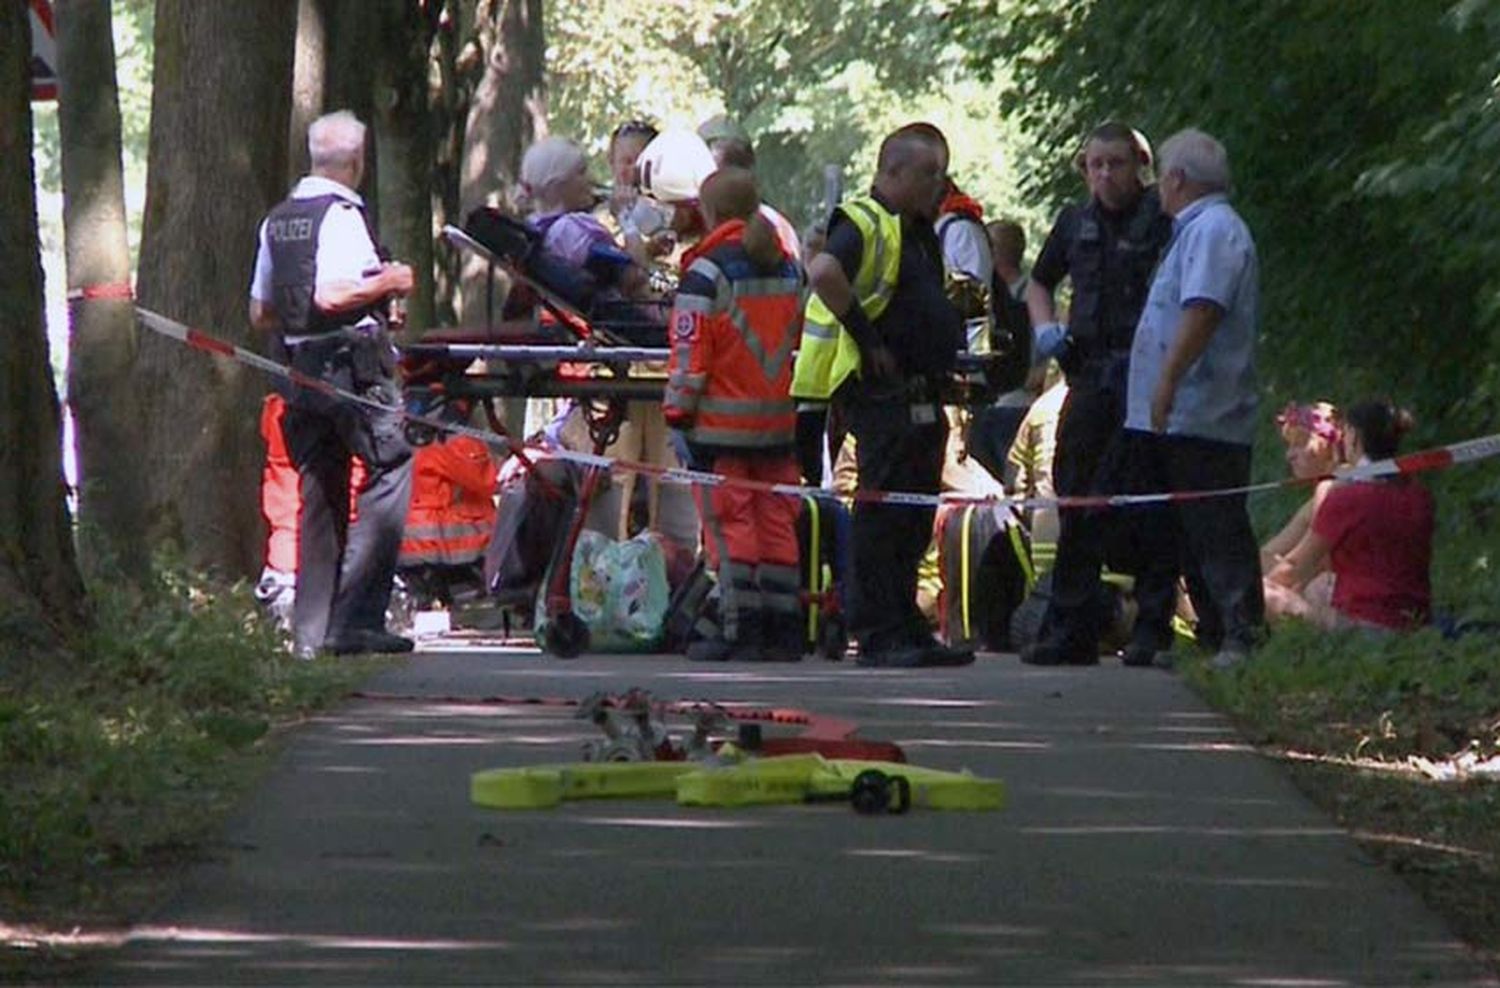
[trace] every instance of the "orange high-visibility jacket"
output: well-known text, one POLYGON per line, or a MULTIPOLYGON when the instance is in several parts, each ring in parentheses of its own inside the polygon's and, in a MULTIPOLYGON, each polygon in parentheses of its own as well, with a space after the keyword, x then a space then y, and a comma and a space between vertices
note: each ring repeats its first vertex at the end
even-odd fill
POLYGON ((805 278, 798 264, 783 251, 780 262, 768 269, 755 265, 743 247, 744 221, 732 220, 715 229, 683 258, 683 273, 669 324, 671 351, 668 384, 662 405, 668 423, 685 431, 689 440, 702 446, 738 449, 782 449, 794 446, 796 415, 790 392, 793 353, 800 339, 805 278))
POLYGON ((266 456, 263 468, 260 499, 261 511, 267 525, 267 539, 264 566, 286 573, 294 573, 297 568, 297 551, 300 499, 298 473, 290 458, 282 430, 285 402, 279 393, 270 393, 264 400, 260 423, 260 431, 266 447, 266 456))
POLYGON ((494 498, 498 469, 484 443, 470 436, 454 436, 414 450, 412 492, 400 554, 400 566, 423 564, 462 565, 481 558, 493 530, 496 513, 494 498))

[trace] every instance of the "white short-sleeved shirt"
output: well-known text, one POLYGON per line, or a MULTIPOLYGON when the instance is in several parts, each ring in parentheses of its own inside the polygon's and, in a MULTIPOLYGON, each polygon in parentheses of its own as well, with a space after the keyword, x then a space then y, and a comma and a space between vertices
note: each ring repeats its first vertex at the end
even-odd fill
POLYGON ((1246 445, 1254 440, 1258 402, 1255 353, 1258 328, 1258 258, 1251 232, 1224 196, 1215 194, 1193 201, 1176 219, 1172 241, 1156 273, 1134 337, 1129 368, 1126 429, 1151 432, 1151 402, 1168 353, 1179 332, 1184 308, 1195 302, 1210 302, 1224 313, 1204 352, 1187 370, 1179 383, 1165 433, 1246 445))
POLYGON ((937 221, 937 229, 946 267, 949 271, 963 274, 987 286, 992 276, 993 263, 991 247, 987 233, 981 223, 972 219, 966 214, 946 214, 937 221))
MULTIPOLYGON (((327 212, 319 231, 316 259, 316 289, 330 284, 360 281, 369 271, 380 266, 378 254, 362 215, 363 201, 359 194, 337 182, 321 176, 306 176, 300 180, 291 193, 292 199, 308 199, 332 194, 348 204, 336 203, 327 212)), ((265 304, 273 302, 271 259, 263 220, 258 233, 258 247, 249 297, 265 304)), ((287 342, 297 342, 300 337, 288 335, 287 342)))

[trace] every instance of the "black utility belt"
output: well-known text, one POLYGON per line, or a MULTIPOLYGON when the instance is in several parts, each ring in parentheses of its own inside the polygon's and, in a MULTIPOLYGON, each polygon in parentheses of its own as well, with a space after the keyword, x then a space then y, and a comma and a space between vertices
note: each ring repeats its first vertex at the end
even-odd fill
POLYGON ((358 389, 394 380, 397 368, 396 351, 383 327, 375 327, 369 330, 345 327, 287 344, 292 366, 300 372, 320 376, 346 366, 351 374, 351 384, 358 389))
POLYGON ((292 334, 298 338, 294 340, 283 338, 285 345, 290 349, 306 346, 327 346, 344 342, 383 342, 388 334, 383 326, 373 325, 369 327, 337 327, 326 331, 292 334))

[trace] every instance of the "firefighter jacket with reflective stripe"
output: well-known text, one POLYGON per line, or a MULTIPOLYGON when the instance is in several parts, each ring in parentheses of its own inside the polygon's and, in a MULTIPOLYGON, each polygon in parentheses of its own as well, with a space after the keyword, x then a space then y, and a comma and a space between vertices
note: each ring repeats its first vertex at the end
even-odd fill
POLYGON ((483 442, 471 437, 457 436, 416 449, 413 460, 412 494, 400 554, 400 565, 431 564, 460 565, 476 561, 482 556, 494 527, 496 512, 494 499, 498 470, 483 442))
POLYGON ((683 274, 670 320, 671 354, 663 411, 669 424, 685 430, 688 440, 705 448, 785 450, 795 444, 795 407, 790 395, 793 355, 800 337, 804 277, 800 268, 785 252, 773 267, 761 267, 751 260, 743 245, 744 221, 734 220, 719 226, 683 258, 683 274))
MULTIPOLYGON (((899 215, 888 210, 871 195, 845 201, 838 209, 859 229, 864 246, 852 288, 855 299, 872 323, 883 313, 896 289, 901 260, 901 223, 899 215)), ((802 342, 797 356, 791 392, 798 399, 826 401, 849 376, 859 371, 861 358, 856 341, 815 293, 807 303, 802 342)))

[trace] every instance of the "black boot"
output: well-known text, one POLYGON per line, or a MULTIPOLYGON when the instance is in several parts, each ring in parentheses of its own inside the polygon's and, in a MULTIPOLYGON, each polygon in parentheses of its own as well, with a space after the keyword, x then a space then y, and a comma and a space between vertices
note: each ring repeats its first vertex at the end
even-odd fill
POLYGON ((800 613, 768 613, 765 620, 766 640, 761 660, 769 662, 795 662, 802 660, 806 647, 806 640, 804 619, 800 613))
POLYGON ((757 661, 762 658, 764 638, 764 626, 760 610, 742 610, 735 614, 733 622, 726 622, 714 636, 696 641, 688 645, 686 654, 690 661, 757 661))

